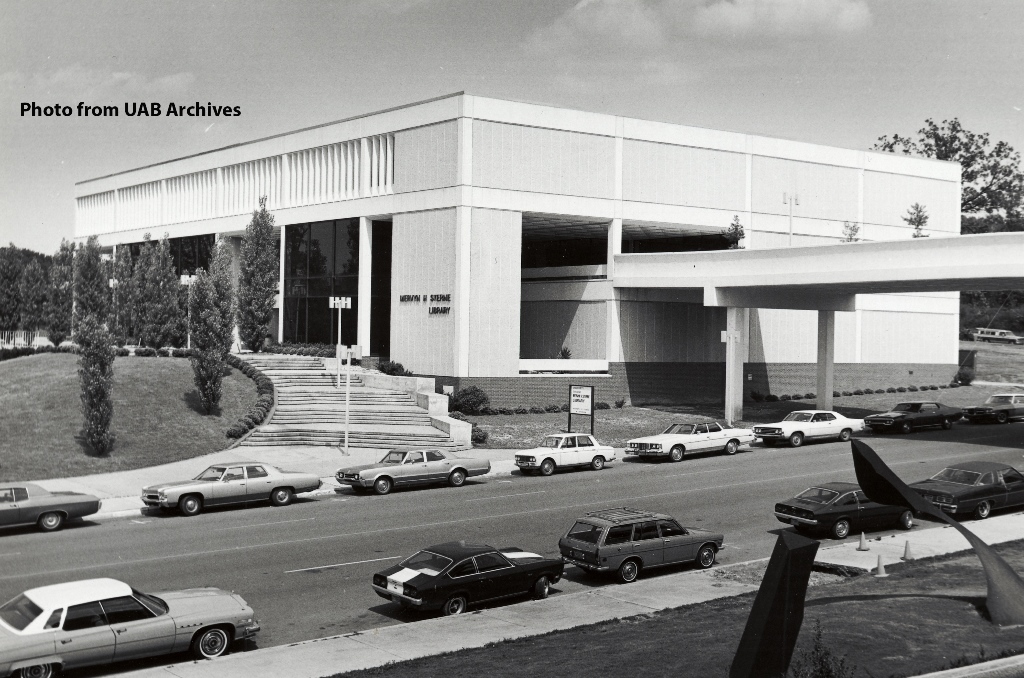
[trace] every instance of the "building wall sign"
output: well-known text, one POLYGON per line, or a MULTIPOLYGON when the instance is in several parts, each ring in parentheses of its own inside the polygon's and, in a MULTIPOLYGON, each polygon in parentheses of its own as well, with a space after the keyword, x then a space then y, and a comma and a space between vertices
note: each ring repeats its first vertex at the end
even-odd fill
POLYGON ((451 310, 451 293, 443 294, 405 294, 399 295, 399 303, 420 304, 428 304, 428 315, 449 315, 451 310), (436 304, 447 304, 442 306, 436 304))

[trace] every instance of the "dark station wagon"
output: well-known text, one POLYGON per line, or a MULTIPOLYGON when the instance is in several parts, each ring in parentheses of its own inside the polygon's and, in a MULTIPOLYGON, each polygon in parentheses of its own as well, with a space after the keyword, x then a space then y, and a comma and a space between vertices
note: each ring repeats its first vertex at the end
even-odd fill
POLYGON ((566 535, 559 540, 559 549, 565 561, 587 571, 598 572, 615 572, 620 582, 627 583, 634 581, 642 569, 691 562, 703 569, 710 568, 715 562, 717 553, 722 547, 724 538, 723 534, 692 527, 684 527, 671 516, 632 508, 623 507, 590 512, 579 518, 566 535))
POLYGON ((912 489, 944 511, 951 514, 971 514, 978 519, 987 518, 992 509, 1024 505, 1024 476, 1014 468, 1002 463, 982 461, 973 461, 956 464, 944 469, 927 480, 909 485, 912 489))
POLYGON ((904 434, 910 433, 914 429, 937 426, 947 430, 952 427, 952 423, 961 419, 963 413, 960 408, 947 406, 933 401, 913 401, 896 404, 889 412, 866 416, 863 423, 874 432, 889 430, 894 430, 904 434))
POLYGON ((845 482, 830 482, 808 488, 793 498, 775 505, 775 516, 781 522, 793 525, 798 531, 807 532, 817 531, 826 532, 836 539, 845 539, 852 529, 882 528, 897 525, 903 529, 910 529, 913 525, 913 514, 908 508, 881 504, 868 500, 858 485, 845 482))

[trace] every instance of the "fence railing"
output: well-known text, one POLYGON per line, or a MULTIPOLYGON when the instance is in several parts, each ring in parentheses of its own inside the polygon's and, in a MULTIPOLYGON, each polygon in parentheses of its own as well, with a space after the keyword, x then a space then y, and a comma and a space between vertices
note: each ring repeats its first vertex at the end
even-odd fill
POLYGON ((33 331, 17 330, 15 331, 0 331, 0 346, 5 348, 38 345, 52 345, 48 338, 46 331, 33 331))

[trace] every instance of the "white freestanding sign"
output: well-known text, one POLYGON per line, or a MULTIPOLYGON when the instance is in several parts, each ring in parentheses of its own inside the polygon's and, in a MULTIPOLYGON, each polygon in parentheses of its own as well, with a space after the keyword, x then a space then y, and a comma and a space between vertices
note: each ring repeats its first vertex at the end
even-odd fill
POLYGON ((588 416, 591 418, 591 434, 594 434, 594 417, 593 386, 570 386, 570 405, 567 430, 572 433, 572 414, 588 416))

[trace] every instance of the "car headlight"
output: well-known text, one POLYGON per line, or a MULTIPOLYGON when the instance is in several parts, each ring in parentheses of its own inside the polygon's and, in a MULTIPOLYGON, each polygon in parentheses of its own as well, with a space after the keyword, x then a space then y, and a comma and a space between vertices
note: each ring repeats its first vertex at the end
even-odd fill
POLYGON ((159 490, 158 493, 158 497, 161 499, 166 499, 166 491, 164 490, 159 490))
POLYGON ((636 448, 640 445, 638 443, 634 442, 629 442, 628 445, 629 448, 636 448))
POLYGON ((662 445, 659 443, 653 443, 649 446, 653 449, 661 449, 662 445))

